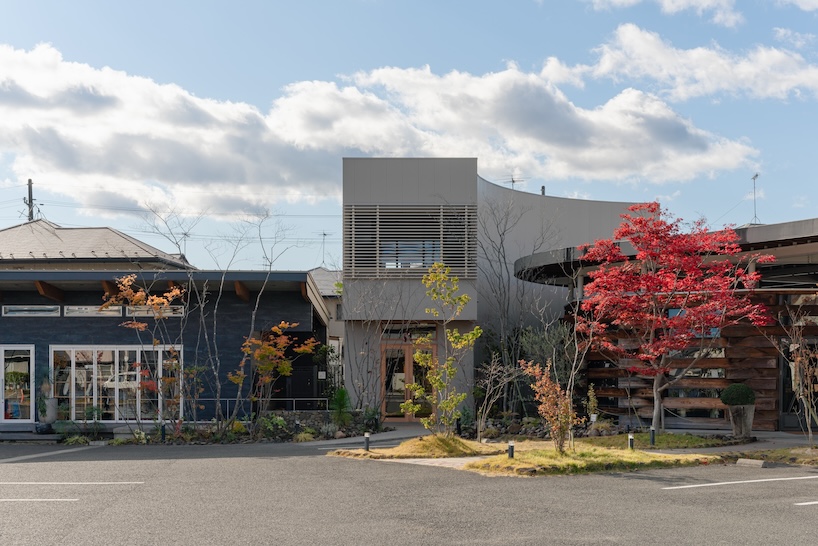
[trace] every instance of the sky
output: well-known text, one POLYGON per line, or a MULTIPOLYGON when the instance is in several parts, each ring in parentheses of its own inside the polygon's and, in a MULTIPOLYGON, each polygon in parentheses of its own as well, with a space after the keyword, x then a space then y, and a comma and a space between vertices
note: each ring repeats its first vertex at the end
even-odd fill
POLYGON ((751 223, 775 223, 816 217, 816 153, 818 118, 818 0, 451 0, 155 1, 129 2, 4 0, 0 5, 0 229, 27 221, 27 180, 33 180, 34 215, 67 227, 111 226, 166 251, 182 250, 195 266, 208 268, 299 270, 341 266, 341 170, 343 157, 477 157, 480 176, 522 191, 583 199, 644 202, 658 199, 671 214, 689 221, 705 218, 712 229, 751 223))

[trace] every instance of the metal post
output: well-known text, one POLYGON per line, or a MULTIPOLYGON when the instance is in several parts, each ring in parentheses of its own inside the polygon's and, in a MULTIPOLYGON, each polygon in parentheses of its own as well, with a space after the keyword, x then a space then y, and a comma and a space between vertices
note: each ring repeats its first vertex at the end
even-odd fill
POLYGON ((365 432, 364 435, 364 447, 365 451, 369 451, 370 449, 370 432, 365 432))
POLYGON ((651 427, 650 430, 650 446, 655 446, 655 437, 656 431, 654 427, 651 427))
POLYGON ((513 459, 514 457, 514 445, 515 445, 513 440, 508 441, 508 458, 513 459))
POLYGON ((628 435, 628 448, 633 451, 635 441, 634 434, 630 433, 628 435))
POLYGON ((166 426, 167 425, 163 424, 161 426, 161 441, 164 443, 166 439, 166 426))

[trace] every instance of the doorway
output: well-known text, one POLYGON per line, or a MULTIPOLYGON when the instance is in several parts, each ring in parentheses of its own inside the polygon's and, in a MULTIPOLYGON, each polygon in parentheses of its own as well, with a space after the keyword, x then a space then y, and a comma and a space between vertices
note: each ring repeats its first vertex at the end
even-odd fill
POLYGON ((33 347, 14 347, 7 346, 0 348, 3 364, 0 370, 0 380, 3 387, 1 399, 3 411, 0 417, 0 421, 25 422, 33 422, 36 410, 34 401, 31 396, 34 391, 33 354, 33 347))
POLYGON ((423 385, 427 392, 432 391, 426 376, 427 369, 414 360, 414 354, 418 351, 434 354, 434 349, 430 347, 424 347, 420 348, 411 343, 385 344, 381 346, 381 375, 383 379, 382 390, 382 404, 381 411, 385 420, 402 420, 409 421, 430 415, 433 408, 428 401, 420 401, 422 409, 413 415, 403 412, 400 407, 404 402, 412 399, 412 393, 406 386, 413 383, 418 383, 423 385))

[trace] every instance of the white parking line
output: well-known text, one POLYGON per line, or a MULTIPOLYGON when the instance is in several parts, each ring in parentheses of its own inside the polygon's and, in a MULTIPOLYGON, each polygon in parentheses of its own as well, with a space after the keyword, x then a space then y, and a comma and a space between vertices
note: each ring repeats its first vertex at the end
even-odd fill
POLYGON ((667 487, 661 489, 667 490, 684 489, 706 487, 722 486, 727 485, 742 484, 781 481, 797 480, 818 479, 818 475, 814 476, 791 477, 779 478, 774 478, 725 482, 721 482, 691 485, 667 487))
POLYGON ((16 462, 38 458, 51 456, 87 450, 96 448, 100 446, 86 446, 70 449, 52 451, 45 453, 41 453, 22 456, 4 459, 0 459, 0 463, 7 463, 16 462))
POLYGON ((0 499, 0 502, 74 502, 80 500, 75 498, 73 499, 0 499))
POLYGON ((0 485, 47 485, 51 486, 60 485, 78 486, 87 485, 141 485, 146 482, 138 482, 0 482, 0 485))
POLYGON ((801 506, 814 505, 818 505, 818 501, 812 501, 810 502, 794 503, 795 506, 801 506))

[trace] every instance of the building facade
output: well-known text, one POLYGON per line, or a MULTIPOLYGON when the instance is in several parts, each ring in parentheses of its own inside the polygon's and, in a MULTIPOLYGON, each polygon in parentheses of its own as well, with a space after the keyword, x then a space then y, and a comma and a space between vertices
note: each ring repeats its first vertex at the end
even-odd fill
MULTIPOLYGON (((282 321, 299 324, 288 331, 300 341, 312 337, 325 344, 328 315, 314 280, 307 272, 204 271, 193 268, 182 257, 167 254, 108 228, 68 229, 40 220, 0 231, 0 356, 3 362, 0 377, 3 385, 0 430, 26 430, 40 417, 44 398, 56 398, 59 418, 79 421, 96 420, 106 423, 163 419, 210 420, 220 403, 222 414, 231 414, 237 400, 235 384, 228 379, 228 373, 235 372, 242 357, 241 347, 247 337, 259 336, 282 321), (159 312, 149 305, 121 303, 101 309, 104 299, 119 292, 116 280, 135 274, 134 285, 158 296, 177 286, 185 293, 159 312), (144 322, 145 330, 122 327, 132 321, 144 322)), ((310 409, 317 406, 323 389, 322 371, 308 356, 295 361, 292 376, 281 379, 276 386, 276 409, 310 409)), ((249 415, 254 410, 242 396, 239 416, 249 415)))
POLYGON ((478 175, 476 158, 344 158, 343 167, 344 260, 343 265, 344 364, 346 385, 358 407, 378 408, 388 419, 411 419, 398 408, 410 396, 404 385, 423 381, 423 369, 414 362, 413 354, 418 349, 443 355, 445 335, 439 321, 425 310, 433 306, 420 280, 434 262, 444 262, 459 280, 460 290, 472 299, 451 327, 464 331, 478 324, 485 332, 482 345, 466 355, 459 364, 458 389, 469 393, 473 385, 474 368, 487 358, 488 347, 507 335, 516 335, 523 326, 561 312, 567 290, 539 285, 514 277, 514 260, 537 252, 587 242, 610 234, 629 204, 568 199, 524 192, 491 183, 478 175), (423 348, 415 345, 417 337, 432 335, 432 342, 423 348))
MULTIPOLYGON (((743 255, 761 254, 774 256, 775 261, 753 264, 762 277, 753 294, 754 300, 766 306, 776 324, 768 326, 737 325, 720 329, 705 357, 690 370, 691 355, 681 354, 671 360, 671 376, 682 376, 663 398, 665 424, 669 428, 723 428, 729 425, 725 407, 718 398, 721 390, 733 383, 745 383, 757 393, 753 429, 758 430, 800 429, 805 423, 806 416, 797 395, 797 381, 793 380, 789 347, 796 327, 800 343, 805 345, 812 358, 818 356, 818 244, 818 218, 770 225, 748 225, 736 229, 743 255)), ((634 364, 629 360, 612 361, 599 353, 589 353, 587 360, 586 378, 594 385, 602 413, 636 425, 650 419, 653 406, 652 378, 638 376, 627 369, 634 364)), ((565 286, 577 298, 582 298, 582 287, 595 265, 581 261, 582 252, 574 246, 519 258, 515 266, 518 276, 537 282, 565 286)), ((807 387, 818 392, 818 383, 807 387)))

